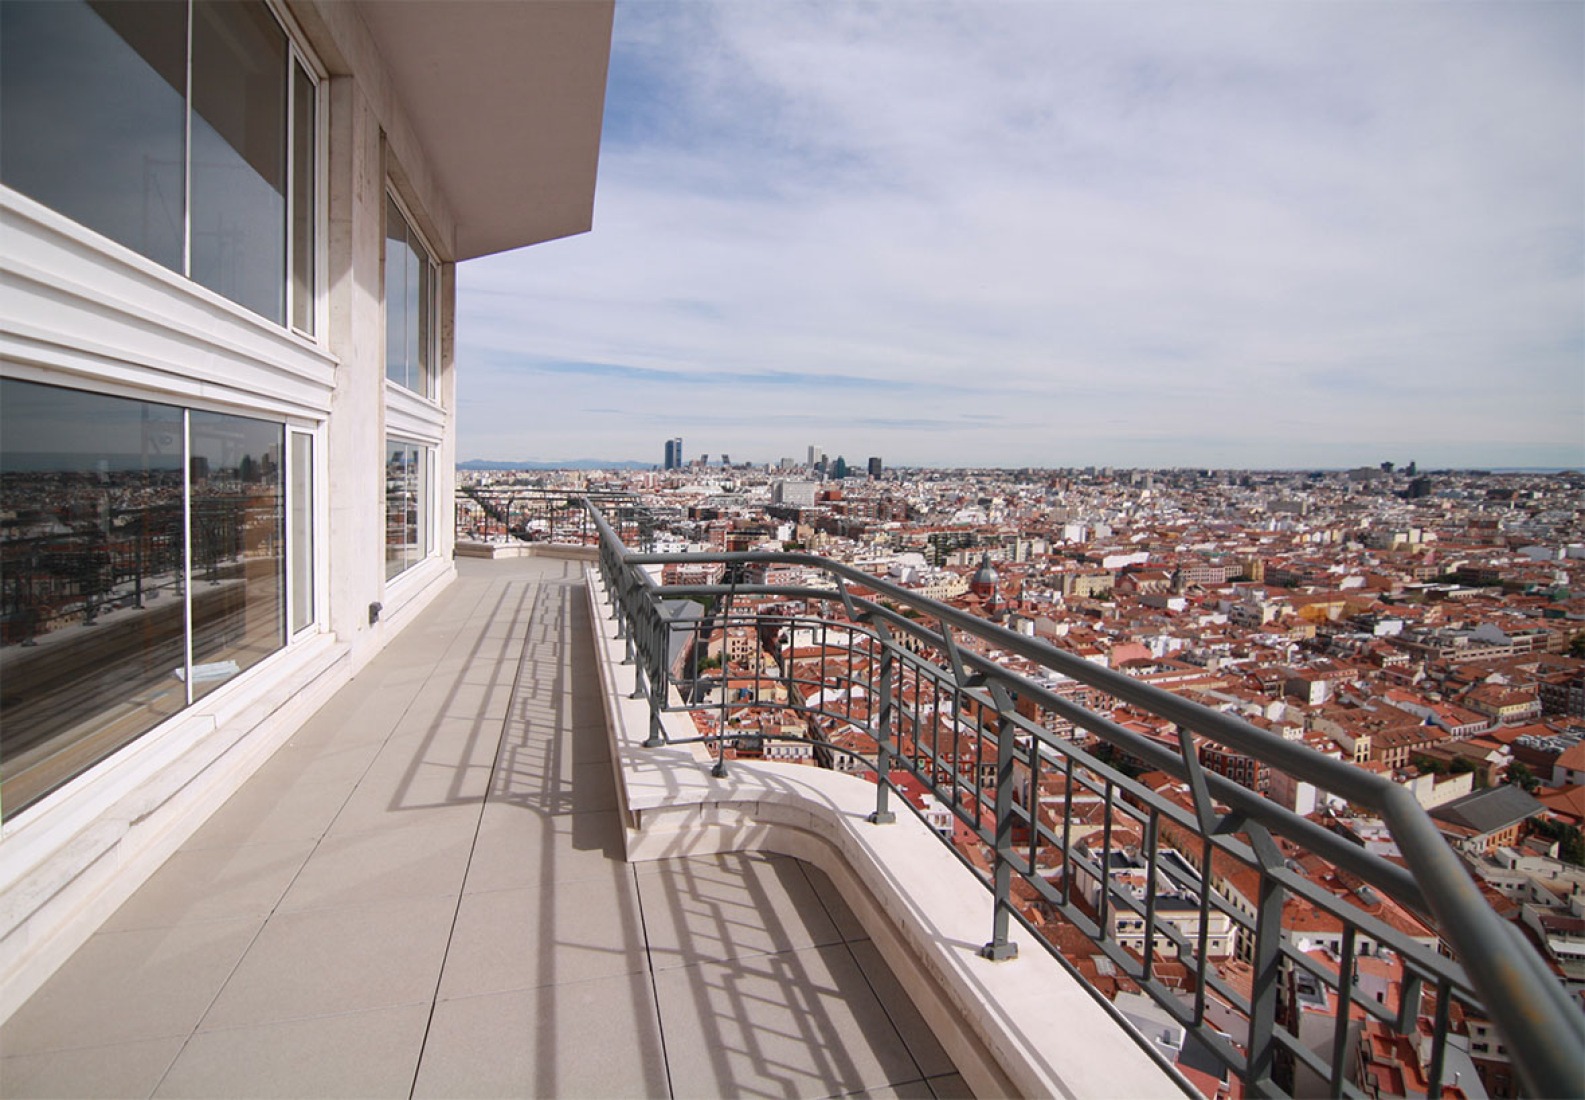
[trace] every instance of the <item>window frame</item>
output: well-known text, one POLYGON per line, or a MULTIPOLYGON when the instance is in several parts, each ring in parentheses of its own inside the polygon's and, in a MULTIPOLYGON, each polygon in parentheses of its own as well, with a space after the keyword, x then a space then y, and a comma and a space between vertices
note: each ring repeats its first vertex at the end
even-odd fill
POLYGON ((322 342, 325 327, 326 221, 327 210, 325 169, 328 151, 324 73, 302 46, 295 26, 272 0, 268 5, 286 31, 288 38, 288 103, 286 251, 286 328, 314 342, 322 342), (312 158, 308 187, 312 208, 309 224, 310 245, 309 288, 307 308, 307 329, 297 324, 296 248, 295 235, 297 163, 296 101, 297 91, 296 72, 300 67, 307 78, 313 97, 311 124, 313 130, 311 146, 312 158))
POLYGON ((409 448, 420 456, 420 469, 413 492, 418 504, 418 517, 412 525, 419 549, 394 572, 390 570, 391 496, 388 485, 385 497, 384 526, 387 535, 382 544, 383 561, 382 568, 383 583, 387 586, 399 584, 417 568, 439 555, 439 535, 436 467, 439 459, 440 448, 435 442, 389 430, 384 436, 382 469, 389 470, 391 450, 398 446, 409 448))
MULTIPOLYGON (((288 454, 292 432, 303 430, 284 414, 170 392, 99 380, 63 378, 61 374, 6 361, 0 374, 4 380, 133 405, 140 404, 162 406, 178 413, 181 476, 179 593, 181 701, 176 710, 131 735, 101 754, 79 764, 74 771, 19 807, 4 806, 2 820, 9 824, 16 814, 32 812, 114 760, 142 750, 156 734, 189 716, 193 708, 225 693, 256 671, 277 662, 311 631, 293 632, 290 628, 289 568, 291 551, 288 454), (280 496, 281 567, 282 571, 275 644, 226 683, 202 691, 196 690, 194 670, 202 658, 195 652, 195 593, 204 588, 197 561, 199 532, 194 521, 194 413, 266 423, 278 431, 283 453, 278 481, 280 496)), ((319 547, 323 540, 314 540, 316 576, 323 576, 319 547)), ((315 521, 323 531, 323 521, 318 518, 321 496, 316 492, 314 504, 315 521)), ((316 614, 313 627, 324 619, 316 614)), ((315 470, 316 488, 321 471, 315 470)), ((316 583, 316 594, 324 587, 316 583)))
MULTIPOLYGON (((381 294, 384 331, 382 338, 386 381, 438 407, 440 403, 440 298, 441 266, 437 253, 420 227, 411 207, 393 181, 388 179, 385 189, 386 213, 382 218, 381 294), (425 353, 419 389, 390 377, 389 314, 391 303, 389 212, 393 206, 402 218, 405 231, 404 240, 417 251, 427 277, 427 294, 421 289, 419 296, 420 322, 419 344, 425 353)), ((407 371, 412 372, 413 364, 407 363, 407 371)))
POLYGON ((285 503, 284 536, 286 540, 285 615, 288 646, 319 633, 324 619, 325 580, 326 575, 325 540, 315 535, 326 530, 326 502, 322 482, 325 463, 321 458, 324 440, 322 426, 289 419, 285 420, 285 452, 283 462, 283 488, 285 503), (293 493, 299 474, 295 442, 300 439, 306 440, 308 447, 308 468, 304 481, 309 497, 306 513, 308 523, 306 557, 310 589, 305 620, 299 625, 295 623, 298 579, 295 568, 303 534, 298 528, 296 503, 293 493))
POLYGON ((280 296, 282 315, 278 319, 194 278, 193 182, 195 162, 193 146, 194 40, 197 0, 184 0, 185 30, 182 65, 184 76, 180 93, 182 121, 180 241, 172 265, 148 254, 140 244, 111 235, 107 227, 81 220, 55 204, 58 196, 13 192, 54 212, 101 243, 136 256, 139 261, 179 277, 192 289, 215 298, 267 324, 324 346, 328 309, 326 292, 328 205, 327 201, 328 107, 324 90, 329 74, 310 49, 302 28, 280 0, 256 0, 283 37, 285 192, 282 197, 280 296), (298 67, 308 80, 315 99, 311 116, 313 162, 306 192, 314 208, 308 221, 312 252, 310 301, 306 311, 307 328, 294 322, 294 316, 293 218, 295 207, 294 161, 296 149, 295 78, 298 67))

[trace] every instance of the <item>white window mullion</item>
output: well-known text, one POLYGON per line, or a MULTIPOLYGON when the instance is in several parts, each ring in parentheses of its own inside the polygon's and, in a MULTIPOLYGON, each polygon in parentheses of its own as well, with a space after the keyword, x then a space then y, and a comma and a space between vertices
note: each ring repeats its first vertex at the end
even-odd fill
POLYGON ((191 434, 191 411, 185 408, 182 413, 183 455, 183 614, 184 618, 183 643, 183 675, 186 706, 194 702, 193 681, 193 541, 192 500, 193 496, 191 434))
MULTIPOLYGON (((185 60, 183 176, 183 208, 182 275, 191 278, 192 214, 192 177, 193 171, 192 138, 193 48, 194 5, 195 0, 188 0, 187 8, 185 60)), ((189 702, 192 700, 189 686, 189 702)))
POLYGON ((296 264, 295 260, 296 170, 295 162, 296 150, 296 51, 288 35, 288 46, 284 60, 286 97, 285 156, 285 215, 282 226, 285 262, 282 274, 284 282, 284 324, 289 331, 295 327, 297 289, 295 285, 296 264))

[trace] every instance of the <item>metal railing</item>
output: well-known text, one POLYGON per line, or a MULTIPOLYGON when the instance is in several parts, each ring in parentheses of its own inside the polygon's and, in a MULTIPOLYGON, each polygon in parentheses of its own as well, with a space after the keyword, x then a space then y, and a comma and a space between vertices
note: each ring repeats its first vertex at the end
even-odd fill
POLYGON ((703 712, 705 733, 679 740, 711 744, 722 775, 731 755, 775 744, 803 744, 816 761, 852 770, 855 759, 876 776, 875 824, 890 823, 904 787, 929 794, 937 826, 946 809, 960 840, 947 842, 991 893, 985 957, 1010 959, 1012 921, 1077 974, 1051 932, 1061 922, 1079 929, 1103 963, 1145 993, 1254 1095, 1367 1095, 1349 1078, 1360 1049, 1359 1021, 1374 1020, 1411 1039, 1431 1020, 1426 1096, 1438 1096, 1447 1081, 1455 1014, 1492 1020, 1529 1095, 1578 1095, 1585 1030, 1580 1015, 1529 944, 1492 910, 1426 814, 1403 787, 1049 645, 827 559, 798 553, 641 554, 628 550, 606 518, 590 507, 600 539, 599 566, 634 673, 633 694, 650 702, 650 745, 670 744, 663 713, 703 712), (1402 853, 1407 869, 1200 765, 1197 738, 1252 758, 1382 818, 1402 853), (1172 737, 1151 737, 1075 702, 1062 684, 1076 685, 1171 724, 1172 737), (1367 955, 1398 960, 1403 975, 1397 1004, 1365 994, 1360 984, 1367 955), (1328 862, 1359 904, 1309 877, 1296 861, 1313 853, 1328 862), (1146 767, 1169 775, 1188 792, 1177 800, 1136 778, 1146 767), (709 570, 713 583, 661 584, 653 574, 665 565, 693 580, 709 570), (774 729, 756 721, 766 713, 782 715, 774 729), (1305 938, 1330 947, 1318 959, 1305 938), (1286 915, 1303 914, 1302 936, 1286 915))
POLYGON ((458 539, 486 541, 508 538, 523 542, 543 542, 564 545, 594 546, 600 537, 591 517, 589 506, 597 507, 622 533, 623 537, 643 544, 650 536, 635 494, 618 490, 557 489, 546 487, 504 487, 459 485, 455 507, 455 529, 458 539))

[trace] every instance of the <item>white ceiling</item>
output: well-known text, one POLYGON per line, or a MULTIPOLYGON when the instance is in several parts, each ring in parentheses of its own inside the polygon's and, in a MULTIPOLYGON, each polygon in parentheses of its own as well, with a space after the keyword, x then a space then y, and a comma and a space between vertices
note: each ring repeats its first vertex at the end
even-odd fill
POLYGON ((586 231, 590 229, 615 0, 451 0, 445 4, 367 0, 359 7, 428 161, 456 217, 456 256, 463 260, 586 231))

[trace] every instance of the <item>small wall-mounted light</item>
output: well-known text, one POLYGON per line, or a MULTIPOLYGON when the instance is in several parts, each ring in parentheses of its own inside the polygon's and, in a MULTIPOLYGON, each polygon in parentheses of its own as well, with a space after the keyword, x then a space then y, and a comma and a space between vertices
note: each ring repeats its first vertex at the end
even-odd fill
POLYGON ((383 606, 381 602, 371 602, 368 611, 368 621, 371 626, 378 622, 383 606))

